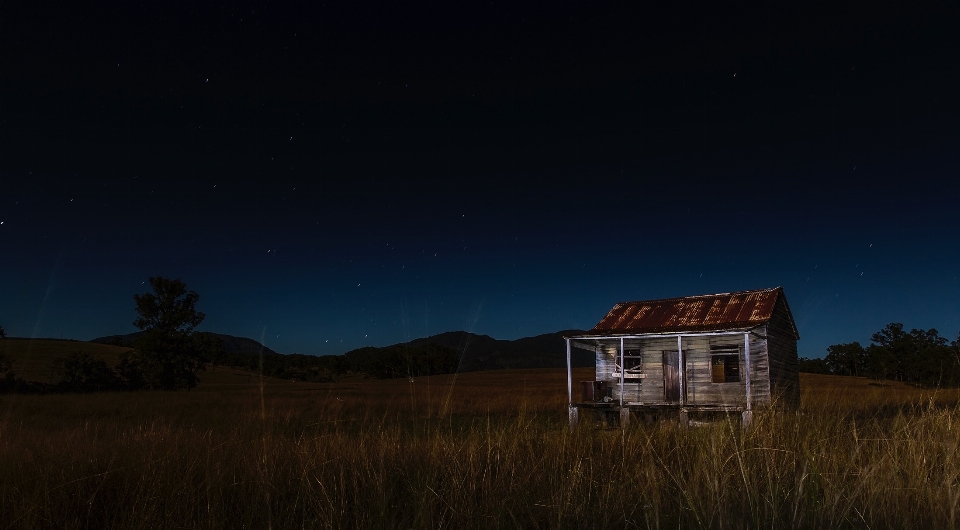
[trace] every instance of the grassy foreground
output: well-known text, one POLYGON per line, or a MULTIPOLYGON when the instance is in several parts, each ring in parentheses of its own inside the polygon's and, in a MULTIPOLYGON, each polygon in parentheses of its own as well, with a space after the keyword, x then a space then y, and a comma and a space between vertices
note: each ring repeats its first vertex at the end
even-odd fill
MULTIPOLYGON (((150 392, 82 395, 0 396, 0 528, 641 528, 842 527, 950 528, 960 526, 960 414, 957 391, 923 391, 896 384, 881 386, 863 379, 803 375, 803 408, 798 412, 758 415, 750 430, 725 422, 682 430, 672 422, 607 431, 588 424, 572 434, 566 430, 565 373, 561 370, 502 371, 375 382, 360 379, 328 385, 268 380, 263 385, 246 374, 217 368, 192 392, 150 392)), ((574 377, 589 380, 589 368, 574 377)))

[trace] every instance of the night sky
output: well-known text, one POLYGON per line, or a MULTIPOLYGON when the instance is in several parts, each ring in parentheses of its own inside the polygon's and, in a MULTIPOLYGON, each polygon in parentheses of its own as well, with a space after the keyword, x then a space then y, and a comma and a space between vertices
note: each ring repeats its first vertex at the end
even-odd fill
POLYGON ((38 6, 36 2, 2 2, 0 16, 0 322, 9 336, 87 339, 135 331, 133 294, 147 292, 149 276, 180 278, 199 294, 204 330, 254 338, 283 353, 333 354, 461 329, 507 339, 595 325, 615 302, 783 286, 801 334, 800 355, 820 358, 831 343, 862 341, 891 321, 939 332, 952 340, 960 330, 960 14, 956 4, 887 6, 876 3, 790 7, 719 2, 674 8, 601 2, 291 3, 99 2, 38 6))

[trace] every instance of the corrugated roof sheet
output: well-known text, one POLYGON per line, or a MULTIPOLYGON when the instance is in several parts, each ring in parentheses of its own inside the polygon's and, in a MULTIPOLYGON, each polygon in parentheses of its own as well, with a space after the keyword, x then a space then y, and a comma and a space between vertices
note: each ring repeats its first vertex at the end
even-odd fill
POLYGON ((587 335, 660 333, 667 332, 725 330, 747 328, 767 322, 771 319, 779 297, 783 296, 782 287, 777 288, 645 301, 618 303, 609 312, 587 335))

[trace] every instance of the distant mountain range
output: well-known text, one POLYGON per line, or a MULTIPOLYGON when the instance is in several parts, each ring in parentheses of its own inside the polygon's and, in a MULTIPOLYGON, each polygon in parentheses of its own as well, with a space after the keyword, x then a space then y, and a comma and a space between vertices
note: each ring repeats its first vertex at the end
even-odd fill
MULTIPOLYGON (((259 355, 261 352, 268 355, 281 355, 253 339, 209 332, 200 332, 202 333, 214 336, 223 340, 225 349, 228 354, 235 355, 259 355)), ((132 346, 134 341, 145 333, 141 331, 123 335, 113 335, 96 338, 88 342, 125 346, 132 346)))
MULTIPOLYGON (((459 372, 516 368, 566 367, 566 352, 563 337, 583 332, 579 330, 566 330, 558 332, 511 340, 499 340, 487 335, 480 335, 464 331, 452 331, 380 348, 365 347, 350 352, 378 350, 401 346, 422 347, 432 343, 454 350, 459 358, 459 372)), ((210 334, 222 339, 227 353, 231 355, 258 355, 262 353, 271 356, 281 355, 253 339, 215 333, 210 334)), ((122 335, 114 335, 97 338, 90 341, 96 343, 130 346, 143 332, 122 335)), ((574 367, 593 366, 595 362, 594 354, 578 349, 572 349, 572 363, 574 367)))
MULTIPOLYGON (((583 333, 579 330, 565 330, 563 331, 512 340, 498 340, 486 335, 480 335, 463 331, 448 332, 413 340, 403 344, 415 347, 431 344, 436 344, 455 350, 460 357, 459 372, 515 368, 566 367, 566 351, 563 337, 583 333)), ((573 367, 594 366, 595 362, 594 353, 574 348, 571 353, 573 367)))

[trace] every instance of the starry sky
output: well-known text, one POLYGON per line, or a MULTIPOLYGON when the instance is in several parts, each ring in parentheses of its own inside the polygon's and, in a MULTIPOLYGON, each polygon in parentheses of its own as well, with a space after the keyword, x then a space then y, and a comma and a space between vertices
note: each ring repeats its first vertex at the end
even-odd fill
POLYGON ((460 329, 510 339, 569 329, 590 329, 616 302, 783 286, 801 334, 800 355, 820 358, 829 344, 862 341, 891 321, 938 331, 952 340, 960 330, 960 37, 957 6, 858 4, 801 7, 697 2, 662 9, 652 3, 576 2, 330 3, 100 2, 93 4, 0 3, 0 322, 9 336, 82 339, 135 331, 133 294, 147 292, 149 276, 180 278, 199 294, 204 330, 251 337, 282 353, 336 354, 460 329))

